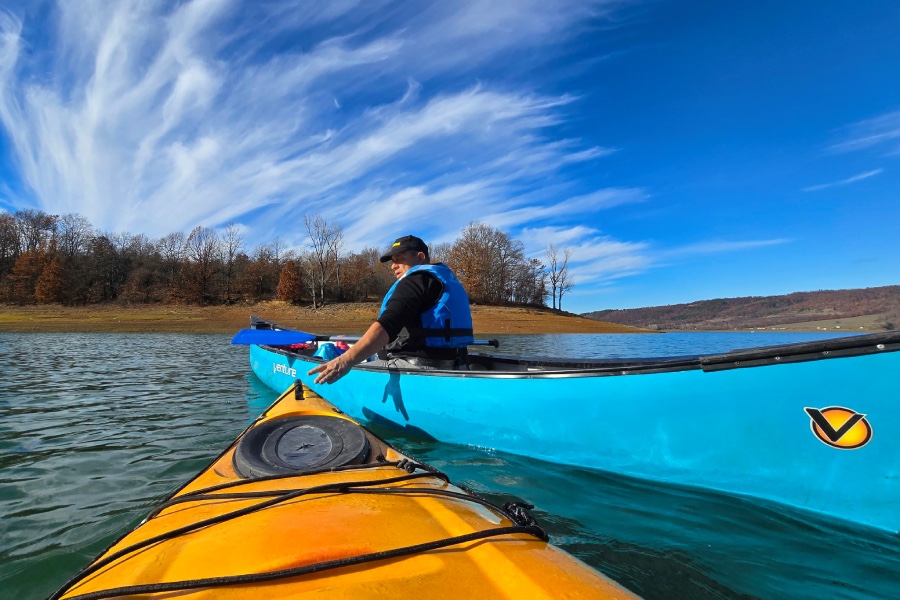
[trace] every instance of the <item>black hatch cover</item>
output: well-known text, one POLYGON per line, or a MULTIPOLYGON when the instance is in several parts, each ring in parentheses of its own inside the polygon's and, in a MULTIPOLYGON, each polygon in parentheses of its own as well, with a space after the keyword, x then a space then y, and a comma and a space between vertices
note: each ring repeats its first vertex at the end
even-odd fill
POLYGON ((251 429, 240 441, 234 454, 233 464, 236 471, 242 478, 249 478, 285 474, 300 474, 363 462, 369 455, 369 443, 363 429, 358 425, 342 418, 318 415, 284 417, 271 420, 251 429))

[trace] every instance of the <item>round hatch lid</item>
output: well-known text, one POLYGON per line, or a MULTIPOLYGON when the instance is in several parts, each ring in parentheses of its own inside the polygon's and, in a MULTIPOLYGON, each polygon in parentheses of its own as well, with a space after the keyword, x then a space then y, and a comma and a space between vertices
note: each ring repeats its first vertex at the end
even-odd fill
POLYGON ((359 425, 342 418, 318 415, 279 417, 251 429, 240 441, 234 453, 233 464, 236 471, 243 479, 284 474, 300 474, 352 464, 359 464, 367 458, 369 453, 369 443, 364 431, 359 425))

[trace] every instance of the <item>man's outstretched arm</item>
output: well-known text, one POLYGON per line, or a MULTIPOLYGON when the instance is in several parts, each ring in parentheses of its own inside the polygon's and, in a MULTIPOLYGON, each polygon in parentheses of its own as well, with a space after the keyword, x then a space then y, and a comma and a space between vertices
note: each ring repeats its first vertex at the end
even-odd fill
POLYGON ((368 329, 358 342, 353 345, 344 353, 336 358, 321 365, 315 367, 309 371, 308 375, 319 373, 314 382, 317 384, 326 383, 330 384, 335 382, 345 375, 355 365, 376 353, 389 343, 389 335, 382 325, 376 321, 368 329))

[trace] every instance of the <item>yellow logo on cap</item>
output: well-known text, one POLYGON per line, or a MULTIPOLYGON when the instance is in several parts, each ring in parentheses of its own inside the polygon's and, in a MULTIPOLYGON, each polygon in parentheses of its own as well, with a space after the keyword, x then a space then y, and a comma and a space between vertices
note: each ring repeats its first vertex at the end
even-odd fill
POLYGON ((391 246, 394 247, 399 246, 400 244, 400 242, 396 242, 391 246))

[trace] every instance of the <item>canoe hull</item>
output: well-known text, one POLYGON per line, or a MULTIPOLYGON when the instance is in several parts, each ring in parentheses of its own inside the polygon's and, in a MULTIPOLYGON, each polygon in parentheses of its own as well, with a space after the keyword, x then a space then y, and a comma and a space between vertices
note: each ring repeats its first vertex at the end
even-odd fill
POLYGON ((715 371, 693 369, 623 375, 595 374, 486 376, 476 373, 383 371, 357 367, 334 385, 317 386, 306 373, 319 360, 269 347, 251 346, 250 355, 253 372, 272 389, 282 392, 298 378, 355 418, 447 442, 485 447, 546 460, 671 483, 704 487, 769 500, 892 531, 900 531, 900 466, 900 410, 894 401, 900 391, 900 351, 715 371), (807 408, 820 409, 842 406, 864 415, 872 433, 870 442, 852 451, 827 445, 815 435, 807 408))

